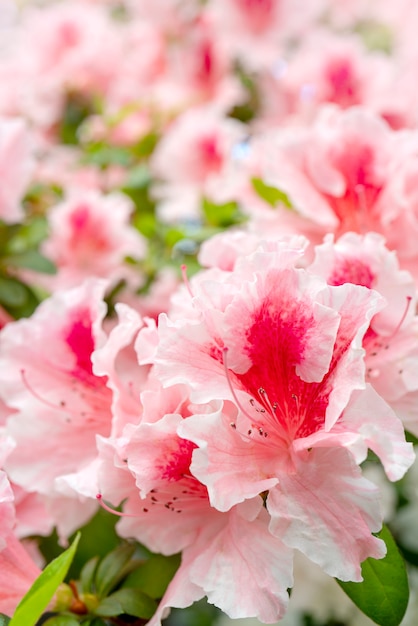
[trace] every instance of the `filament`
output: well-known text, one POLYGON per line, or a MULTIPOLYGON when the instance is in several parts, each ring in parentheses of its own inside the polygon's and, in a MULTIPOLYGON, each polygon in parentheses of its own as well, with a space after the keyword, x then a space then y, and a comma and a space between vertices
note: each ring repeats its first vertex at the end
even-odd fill
POLYGON ((191 288, 190 282, 187 275, 187 266, 184 264, 181 265, 181 270, 183 281, 191 297, 193 298, 194 296, 193 292, 191 288))
POLYGON ((104 502, 102 494, 101 495, 100 493, 96 495, 96 499, 97 499, 101 507, 108 512, 119 517, 138 517, 138 515, 136 514, 132 514, 120 512, 111 507, 104 502))

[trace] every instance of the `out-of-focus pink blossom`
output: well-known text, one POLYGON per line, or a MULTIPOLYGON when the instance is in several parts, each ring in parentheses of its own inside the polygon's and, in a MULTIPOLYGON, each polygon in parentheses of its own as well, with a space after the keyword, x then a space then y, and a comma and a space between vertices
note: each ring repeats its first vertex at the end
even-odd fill
POLYGON ((211 0, 208 7, 208 13, 219 32, 219 39, 232 58, 238 59, 251 69, 258 69, 270 65, 272 66, 282 52, 284 46, 292 36, 299 35, 303 32, 317 15, 322 3, 315 0, 308 4, 295 1, 281 0, 211 0))
POLYGON ((155 150, 151 162, 152 171, 162 184, 158 185, 155 192, 162 200, 158 208, 160 214, 164 219, 173 220, 198 214, 202 199, 206 196, 215 200, 222 192, 221 182, 225 174, 234 145, 244 137, 244 128, 238 121, 225 119, 211 109, 197 109, 190 111, 179 117, 167 131, 155 150))
POLYGON ((31 176, 33 166, 33 162, 30 151, 30 144, 27 127, 21 119, 11 119, 1 118, 0 123, 0 177, 2 182, 0 192, 0 219, 8 223, 20 222, 24 215, 21 201, 31 176))
POLYGON ((133 208, 127 197, 117 193, 102 195, 95 191, 76 191, 66 200, 52 208, 49 214, 50 234, 43 244, 44 253, 57 265, 58 273, 56 277, 52 277, 51 282, 63 288, 77 285, 90 276, 102 277, 114 281, 129 276, 135 283, 135 276, 123 263, 125 257, 141 258, 144 254, 145 246, 142 236, 130 225, 129 220, 133 208))
POLYGON ((280 189, 288 195, 294 209, 277 210, 270 220, 272 227, 277 220, 276 232, 280 230, 281 223, 287 229, 308 235, 317 244, 328 231, 340 235, 347 231, 362 233, 372 230, 386 235, 388 220, 387 211, 383 211, 380 202, 394 169, 394 154, 401 146, 396 134, 392 132, 383 120, 361 107, 352 107, 344 111, 330 106, 323 109, 312 129, 291 129, 277 133, 275 142, 265 143, 266 152, 262 168, 262 177, 267 183, 280 189))

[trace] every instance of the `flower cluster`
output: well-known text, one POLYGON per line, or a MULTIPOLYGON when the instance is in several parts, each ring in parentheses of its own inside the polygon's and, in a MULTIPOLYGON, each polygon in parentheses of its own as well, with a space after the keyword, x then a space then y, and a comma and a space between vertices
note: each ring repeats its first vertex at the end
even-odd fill
MULTIPOLYGON (((415 459, 412 442, 418 442, 418 248, 418 111, 412 76, 418 55, 414 24, 418 9, 410 1, 365 3, 324 0, 155 0, 28 2, 18 8, 13 0, 0 1, 0 338, 0 612, 10 616, 41 570, 42 558, 37 546, 55 530, 62 545, 103 508, 118 516, 116 535, 167 557, 181 553, 181 563, 150 611, 119 601, 119 613, 108 612, 103 584, 71 581, 67 604, 59 593, 49 608, 80 620, 127 614, 159 626, 171 607, 185 608, 204 597, 232 618, 255 617, 267 624, 282 619, 288 610, 289 590, 303 575, 296 566, 301 554, 326 574, 345 582, 362 582, 365 559, 384 559, 388 547, 378 535, 384 520, 383 493, 403 478, 415 459), (375 481, 367 468, 370 460, 386 474, 375 481)), ((395 494, 407 506, 391 521, 402 545, 415 511, 411 473, 395 494)))

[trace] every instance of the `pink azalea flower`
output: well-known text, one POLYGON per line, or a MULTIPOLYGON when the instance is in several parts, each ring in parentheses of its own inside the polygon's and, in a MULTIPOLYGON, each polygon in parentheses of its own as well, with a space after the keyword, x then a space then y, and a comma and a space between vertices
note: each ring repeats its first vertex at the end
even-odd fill
POLYGON ((321 7, 321 2, 314 1, 303 5, 298 2, 285 0, 213 0, 209 3, 208 12, 216 27, 219 32, 219 39, 231 57, 240 59, 247 66, 252 69, 258 69, 273 64, 279 55, 282 47, 292 36, 299 35, 311 24, 321 7))
POLYGON ((80 470, 96 457, 96 433, 107 435, 111 428, 111 392, 106 386, 106 379, 93 373, 91 358, 92 352, 105 340, 101 325, 106 309, 103 299, 105 283, 91 280, 69 292, 58 292, 40 306, 31 318, 8 324, 1 333, 0 343, 1 397, 14 411, 8 418, 7 431, 17 444, 6 461, 6 467, 13 481, 28 491, 53 496, 56 477, 80 470))
POLYGON ((151 159, 151 167, 154 175, 163 182, 156 185, 155 193, 162 201, 158 209, 163 218, 171 220, 199 215, 200 206, 203 196, 216 200, 234 144, 243 138, 244 128, 239 122, 222 118, 217 112, 210 109, 193 109, 178 117, 160 141, 151 159))
POLYGON ((401 265, 410 271, 414 276, 416 281, 418 280, 417 259, 417 252, 415 243, 418 230, 418 161, 416 147, 417 135, 416 131, 404 131, 400 136, 400 143, 399 148, 394 158, 394 166, 378 204, 378 208, 383 217, 385 227, 384 232, 389 247, 397 251, 401 265))
POLYGON ((123 267, 124 258, 128 256, 140 258, 144 255, 145 247, 143 237, 128 223, 133 208, 129 200, 121 194, 114 193, 106 196, 94 191, 80 191, 70 194, 69 198, 52 208, 49 214, 50 235, 43 245, 44 253, 57 265, 58 275, 48 280, 62 288, 75 286, 91 275, 116 281, 124 277, 138 281, 138 276, 123 267))
POLYGON ((416 302, 416 286, 412 277, 406 270, 400 270, 396 254, 385 247, 383 238, 375 233, 369 233, 363 236, 352 233, 346 233, 334 244, 332 236, 327 237, 324 244, 315 248, 315 260, 309 267, 310 272, 323 276, 331 286, 350 282, 375 289, 384 296, 387 302, 386 306, 372 318, 369 328, 363 340, 363 346, 366 351, 366 377, 376 390, 391 406, 402 420, 406 428, 414 433, 418 432, 416 402, 418 391, 418 383, 416 375, 418 353, 416 343, 416 337, 418 321, 415 314, 416 302))
MULTIPOLYGON (((393 61, 386 54, 367 51, 359 37, 352 36, 335 35, 324 29, 319 29, 312 32, 301 44, 290 58, 279 60, 271 71, 263 75, 260 83, 262 90, 261 107, 264 124, 288 122, 289 118, 300 123, 308 123, 315 118, 321 105, 325 103, 333 103, 343 109, 354 106, 363 105, 379 112, 379 106, 383 107, 382 97, 386 86, 394 77, 395 69, 393 61)), ((389 106, 387 100, 384 105, 389 106)))
POLYGON ((151 549, 168 555, 183 550, 182 563, 149 625, 158 626, 168 607, 185 607, 204 595, 233 618, 257 616, 267 623, 275 622, 283 615, 287 604, 287 589, 292 583, 292 552, 268 532, 268 516, 259 498, 255 498, 223 514, 210 506, 206 487, 188 471, 194 444, 179 438, 176 433, 177 426, 185 419, 181 414, 165 414, 156 423, 142 423, 137 426, 127 426, 122 439, 118 441, 101 441, 103 465, 101 476, 104 493, 117 502, 122 497, 128 497, 117 531, 123 536, 136 538, 151 549), (246 589, 245 599, 242 598, 242 588, 246 589))
MULTIPOLYGON (((311 131, 295 133, 293 140, 290 133, 279 135, 276 155, 270 152, 265 171, 269 183, 285 191, 289 196, 297 212, 307 221, 311 221, 324 233, 353 231, 361 233, 371 230, 382 232, 384 218, 376 206, 388 179, 394 145, 394 136, 384 122, 360 107, 353 107, 343 112, 327 106, 311 131)), ((301 219, 299 232, 304 232, 304 225, 301 219)))
POLYGON ((0 174, 2 181, 0 196, 0 219, 8 223, 17 222, 23 218, 23 209, 21 201, 30 180, 32 164, 28 134, 26 127, 23 121, 19 119, 4 119, 0 119, 0 174))
POLYGON ((368 446, 379 455, 389 477, 397 481, 413 461, 412 447, 405 442, 402 425, 390 408, 365 382, 364 352, 360 344, 372 318, 383 305, 382 297, 371 290, 351 284, 333 287, 302 269, 294 269, 295 251, 280 243, 275 250, 266 246, 250 256, 239 258, 234 270, 217 283, 216 291, 203 277, 192 285, 196 315, 172 322, 160 315, 159 330, 160 341, 155 358, 157 376, 167 385, 182 383, 190 386, 192 402, 205 403, 217 399, 231 400, 210 417, 192 416, 182 422, 178 433, 198 446, 194 451, 191 471, 208 489, 211 504, 220 511, 227 511, 237 504, 268 490, 267 508, 271 516, 270 530, 292 548, 298 548, 330 574, 346 580, 361 580, 360 562, 368 556, 382 557, 385 547, 372 535, 381 525, 377 489, 362 477, 358 465, 366 456, 368 446), (356 519, 355 527, 347 532, 347 519, 356 519))
POLYGON ((107 386, 112 390, 112 427, 111 436, 116 437, 122 433, 125 424, 140 422, 142 409, 139 399, 141 393, 146 386, 150 366, 139 366, 135 343, 139 331, 143 326, 143 321, 140 315, 133 309, 122 303, 118 303, 115 308, 118 315, 118 321, 110 331, 106 340, 102 346, 96 349, 92 355, 92 359, 95 375, 107 377, 107 386))
POLYGON ((116 73, 118 61, 122 56, 122 38, 118 37, 118 23, 111 21, 104 8, 81 0, 77 2, 65 2, 45 6, 41 8, 29 7, 23 12, 22 27, 23 52, 31 57, 33 70, 39 80, 64 92, 66 88, 86 93, 105 92, 116 73), (108 63, 109 54, 115 63, 108 63), (107 50, 107 55, 103 55, 103 49, 107 50))

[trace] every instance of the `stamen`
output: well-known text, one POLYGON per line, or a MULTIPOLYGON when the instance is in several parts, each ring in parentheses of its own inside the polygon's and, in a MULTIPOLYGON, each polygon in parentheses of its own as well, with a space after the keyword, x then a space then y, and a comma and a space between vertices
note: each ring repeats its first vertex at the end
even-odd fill
POLYGON ((183 281, 191 297, 193 298, 194 296, 187 274, 187 266, 184 264, 181 265, 181 270, 183 281))
POLYGON ((259 395, 266 404, 272 415, 276 414, 275 413, 275 408, 276 408, 277 408, 277 403, 275 403, 276 407, 275 407, 271 403, 269 399, 268 395, 264 388, 260 387, 258 390, 259 395))
POLYGON ((84 410, 77 411, 73 409, 68 408, 65 401, 61 400, 59 404, 55 404, 47 399, 41 396, 33 387, 29 381, 26 374, 26 370, 22 368, 20 372, 23 383, 27 389, 38 401, 52 409, 58 411, 75 416, 90 417, 94 416, 94 414, 90 412, 82 411, 84 410))
POLYGON ((298 413, 300 413, 300 405, 298 396, 296 394, 292 394, 291 396, 294 401, 295 401, 298 413))
MULTIPOLYGON (((394 336, 399 332, 401 327, 407 316, 410 306, 411 306, 412 298, 411 296, 407 296, 406 299, 407 300, 405 308, 400 320, 391 335, 387 338, 384 339, 388 340, 393 339, 394 336)), ((388 348, 388 345, 384 347, 388 348)))
POLYGON ((234 400, 240 411, 251 421, 254 419, 251 416, 244 408, 241 404, 236 394, 231 382, 229 372, 227 365, 227 358, 228 348, 224 346, 223 351, 223 364, 225 372, 228 385, 234 400))
POLYGON ((138 517, 138 515, 136 514, 131 514, 120 512, 112 508, 106 504, 103 500, 103 497, 100 493, 96 495, 96 499, 97 499, 101 507, 108 512, 119 517, 138 517))
POLYGON ((388 350, 390 346, 389 343, 397 334, 400 330, 407 316, 412 300, 412 296, 406 296, 406 305, 403 312, 401 317, 396 326, 389 336, 385 337, 379 337, 371 344, 372 352, 370 352, 370 356, 374 357, 379 354, 380 349, 388 350), (383 338, 385 343, 381 343, 383 338))
MULTIPOLYGON (((258 391, 268 410, 261 408, 255 406, 255 400, 251 397, 249 401, 252 407, 254 407, 257 413, 262 413, 263 425, 270 424, 270 425, 274 431, 276 439, 280 439, 285 444, 287 444, 286 437, 279 433, 279 428, 281 431, 281 425, 277 422, 275 412, 278 407, 276 402, 272 405, 265 390, 261 386, 258 391)), ((241 432, 239 433, 244 437, 251 437, 254 429, 263 439, 268 437, 268 432, 262 427, 257 425, 256 420, 245 409, 239 400, 231 382, 227 361, 228 347, 223 347, 223 364, 228 385, 234 400, 238 408, 250 421, 250 427, 245 434, 241 432)), ((229 425, 236 430, 236 424, 233 422, 229 425)))

